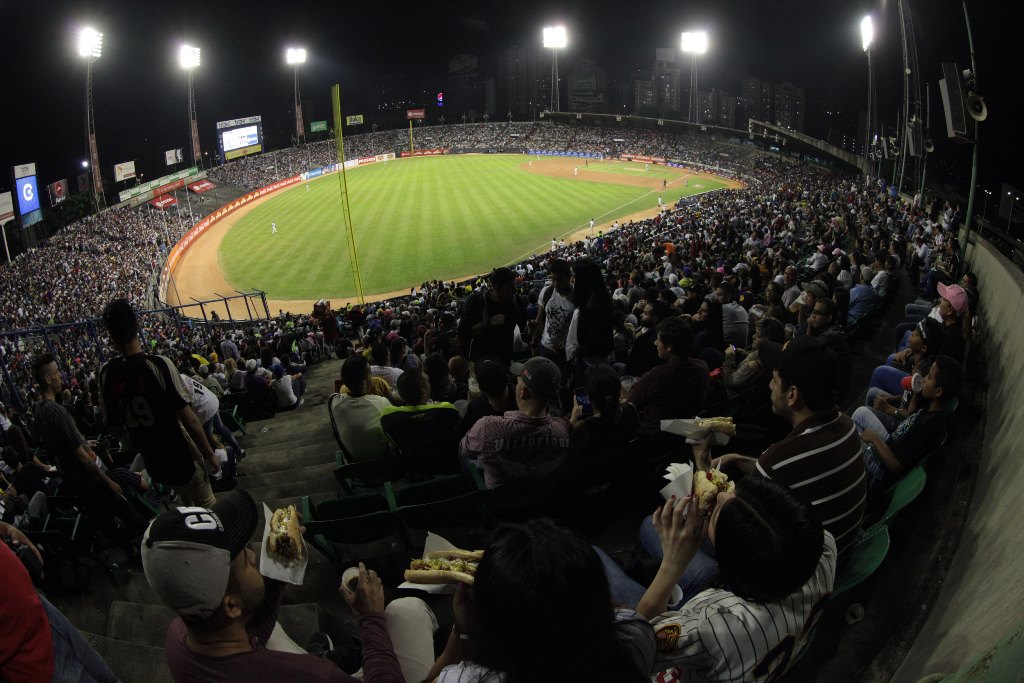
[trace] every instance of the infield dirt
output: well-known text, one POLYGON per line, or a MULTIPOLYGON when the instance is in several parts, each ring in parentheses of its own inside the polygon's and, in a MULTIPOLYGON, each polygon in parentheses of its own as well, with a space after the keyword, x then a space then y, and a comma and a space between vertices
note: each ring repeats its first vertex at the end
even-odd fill
MULTIPOLYGON (((249 212, 262 203, 274 199, 273 194, 252 202, 210 227, 185 253, 175 271, 167 293, 168 303, 185 305, 194 304, 193 300, 206 300, 234 292, 236 288, 227 282, 219 257, 221 244, 226 234, 249 212)), ((662 189, 662 178, 629 175, 590 170, 582 159, 570 157, 544 157, 538 160, 526 161, 519 166, 526 172, 560 178, 576 178, 583 181, 649 188, 653 194, 662 189), (574 168, 579 168, 578 175, 574 176, 574 168)), ((698 183, 703 177, 725 185, 730 189, 743 187, 742 183, 718 176, 696 173, 690 170, 659 166, 658 170, 675 172, 676 177, 667 179, 667 190, 677 190, 682 183, 691 179, 698 183)), ((268 297, 267 305, 273 315, 280 310, 296 313, 310 313, 315 299, 281 299, 268 297)), ((409 294, 409 288, 387 292, 367 293, 364 299, 369 302, 389 299, 409 294)), ((621 217, 617 221, 619 225, 656 216, 657 209, 652 208, 621 217)), ((588 227, 564 236, 567 243, 583 239, 590 231, 588 227)), ((228 313, 221 303, 206 306, 207 315, 214 310, 222 317, 228 313)), ((359 301, 354 297, 330 299, 333 307, 359 301)), ((595 231, 611 231, 613 221, 595 225, 595 231)), ((479 273, 467 273, 456 280, 472 277, 479 273)), ((547 249, 537 249, 534 254, 547 249)), ((615 163, 605 160, 602 164, 615 163)))

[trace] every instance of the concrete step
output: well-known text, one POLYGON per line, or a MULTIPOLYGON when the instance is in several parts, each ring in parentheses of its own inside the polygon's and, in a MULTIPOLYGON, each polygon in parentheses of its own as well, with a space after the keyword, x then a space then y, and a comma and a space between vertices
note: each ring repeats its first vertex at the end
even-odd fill
MULTIPOLYGON (((318 480, 326 476, 333 479, 334 462, 322 462, 316 464, 298 467, 291 463, 279 470, 251 474, 247 472, 238 476, 238 481, 240 485, 248 489, 271 485, 299 482, 306 480, 318 480)), ((240 469, 245 471, 244 462, 240 469)))
POLYGON ((328 471, 318 478, 286 483, 274 483, 257 487, 246 487, 246 489, 258 503, 267 500, 272 500, 281 498, 298 497, 320 493, 333 493, 336 497, 338 487, 332 474, 328 471))
POLYGON ((105 661, 117 677, 124 683, 175 683, 167 665, 162 639, 157 647, 112 638, 84 631, 80 631, 83 637, 105 661))
MULTIPOLYGON (((162 605, 145 604, 121 601, 113 601, 110 606, 106 637, 139 645, 162 649, 164 644, 168 627, 177 616, 172 610, 162 605)), ((278 621, 291 638, 301 646, 305 646, 311 635, 319 629, 319 607, 314 603, 282 605, 278 612, 278 621)))
POLYGON ((297 434, 291 437, 283 438, 277 438, 276 432, 272 438, 261 438, 255 435, 238 439, 247 452, 258 453, 265 451, 277 450, 282 447, 294 448, 319 444, 327 442, 334 443, 333 436, 328 425, 327 435, 319 431, 308 430, 305 434, 297 434))
POLYGON ((335 463, 336 446, 332 448, 326 444, 300 447, 289 451, 248 455, 239 465, 239 470, 247 476, 257 475, 320 464, 335 463))

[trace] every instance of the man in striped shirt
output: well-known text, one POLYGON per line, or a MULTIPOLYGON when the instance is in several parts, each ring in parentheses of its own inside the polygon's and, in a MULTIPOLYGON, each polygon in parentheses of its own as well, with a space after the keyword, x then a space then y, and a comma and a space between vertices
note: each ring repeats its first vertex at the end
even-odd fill
POLYGON ((736 454, 721 456, 714 465, 770 478, 789 487, 798 498, 810 506, 818 520, 834 537, 840 556, 852 543, 862 520, 867 490, 865 469, 861 455, 862 444, 852 420, 837 409, 835 397, 838 373, 836 355, 816 338, 804 336, 782 345, 764 341, 759 351, 762 360, 772 369, 771 392, 772 411, 792 424, 792 431, 781 441, 771 446, 757 460, 736 454))

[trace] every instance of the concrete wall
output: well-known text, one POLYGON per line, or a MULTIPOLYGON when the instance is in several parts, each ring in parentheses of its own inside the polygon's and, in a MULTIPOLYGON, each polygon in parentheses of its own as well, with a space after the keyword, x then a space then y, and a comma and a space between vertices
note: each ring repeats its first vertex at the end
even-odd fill
POLYGON ((980 240, 969 248, 968 260, 979 278, 982 320, 986 330, 988 388, 984 445, 978 467, 977 483, 966 528, 936 604, 893 680, 900 683, 912 682, 929 673, 951 673, 993 645, 1024 618, 1024 430, 1024 274, 986 242, 980 240))

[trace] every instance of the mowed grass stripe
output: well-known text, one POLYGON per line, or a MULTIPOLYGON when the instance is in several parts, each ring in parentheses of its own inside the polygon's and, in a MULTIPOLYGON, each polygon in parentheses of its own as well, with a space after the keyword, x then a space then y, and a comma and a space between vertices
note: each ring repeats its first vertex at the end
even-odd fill
MULTIPOLYGON (((541 176, 519 169, 526 157, 498 155, 430 157, 396 161, 349 170, 348 179, 364 292, 376 293, 402 289, 426 280, 486 272, 531 250, 544 250, 549 240, 585 225, 592 217, 602 222, 656 205, 656 195, 639 188, 541 176)), ((227 280, 236 288, 258 287, 279 298, 309 298, 347 296, 354 292, 336 175, 311 181, 308 193, 301 183, 254 208, 224 237, 220 258, 227 280), (277 220, 280 234, 270 235, 270 221, 277 220)), ((711 182, 701 189, 687 188, 687 194, 710 190, 711 182)), ((673 193, 665 192, 665 201, 673 201, 673 193)))

